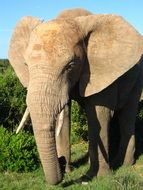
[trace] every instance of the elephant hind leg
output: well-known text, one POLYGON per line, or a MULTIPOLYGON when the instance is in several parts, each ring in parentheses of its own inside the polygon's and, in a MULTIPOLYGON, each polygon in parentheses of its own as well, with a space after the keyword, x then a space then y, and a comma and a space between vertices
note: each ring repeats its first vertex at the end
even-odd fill
POLYGON ((139 94, 136 94, 136 91, 133 91, 132 95, 130 95, 130 97, 128 101, 124 106, 118 113, 118 122, 120 129, 120 139, 119 150, 117 155, 114 161, 114 165, 115 165, 119 166, 123 164, 125 165, 129 165, 134 163, 135 143, 135 123, 137 110, 138 106, 139 98, 139 94))
MULTIPOLYGON (((127 165, 135 163, 134 162, 135 143, 135 123, 138 106, 142 90, 143 82, 142 78, 143 74, 143 63, 141 63, 140 66, 140 71, 138 75, 138 77, 131 91, 129 92, 128 93, 128 98, 126 102, 123 107, 119 109, 117 114, 119 127, 120 127, 120 142, 118 154, 114 160, 114 166, 115 164, 119 165, 123 164, 127 165)), ((127 97, 127 94, 125 94, 125 97, 127 97)), ((119 91, 121 90, 120 88, 119 91)))
POLYGON ((116 168, 121 165, 124 164, 126 165, 133 164, 134 160, 135 144, 135 116, 133 114, 134 110, 130 110, 130 114, 126 106, 128 105, 126 105, 121 111, 118 116, 119 125, 120 129, 120 139, 119 148, 117 154, 114 159, 112 164, 114 168, 116 168))

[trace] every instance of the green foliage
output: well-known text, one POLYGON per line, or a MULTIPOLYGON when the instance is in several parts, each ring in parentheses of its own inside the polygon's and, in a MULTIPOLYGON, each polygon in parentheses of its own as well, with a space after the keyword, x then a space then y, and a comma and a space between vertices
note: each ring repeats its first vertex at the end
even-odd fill
POLYGON ((46 183, 44 174, 41 168, 33 172, 29 173, 9 173, 11 172, 0 173, 0 189, 11 190, 15 189, 18 190, 26 189, 31 190, 64 190, 62 189, 71 190, 142 190, 143 188, 143 158, 138 161, 137 162, 134 166, 122 167, 118 170, 114 172, 112 172, 105 176, 95 178, 87 185, 82 185, 78 180, 81 176, 85 174, 89 167, 87 162, 81 163, 81 161, 79 165, 77 168, 77 164, 79 161, 87 151, 87 145, 84 143, 80 143, 80 144, 72 146, 72 156, 73 168, 71 173, 65 174, 64 179, 61 183, 56 186, 52 186, 47 183, 46 183))
POLYGON ((0 65, 0 125, 4 125, 3 126, 12 130, 20 121, 26 106, 25 104, 26 92, 25 90, 19 81, 12 68, 8 63, 6 60, 3 64, 0 65))
POLYGON ((88 141, 87 140, 87 121, 85 113, 83 109, 79 106, 77 102, 73 101, 72 101, 71 118, 71 140, 72 144, 77 143, 82 140, 88 141))
POLYGON ((8 66, 9 65, 9 61, 6 59, 0 59, 0 73, 3 73, 8 66))
POLYGON ((24 172, 36 170, 39 166, 39 159, 36 147, 35 141, 33 135, 32 135, 28 133, 22 132, 17 135, 15 133, 7 131, 5 128, 1 127, 0 128, 0 171, 15 171, 19 172, 26 171, 24 172))

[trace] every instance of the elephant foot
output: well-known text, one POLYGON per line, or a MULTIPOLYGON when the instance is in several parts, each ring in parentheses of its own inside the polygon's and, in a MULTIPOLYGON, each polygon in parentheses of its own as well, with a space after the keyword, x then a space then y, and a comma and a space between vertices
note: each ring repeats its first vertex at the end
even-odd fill
POLYGON ((59 157, 61 158, 57 158, 59 159, 59 163, 61 168, 62 173, 67 173, 71 172, 71 168, 70 164, 66 162, 66 160, 64 156, 59 157))
POLYGON ((100 167, 100 169, 98 171, 97 176, 103 176, 107 175, 110 171, 109 167, 100 167))
POLYGON ((66 165, 65 171, 66 173, 70 173, 72 170, 70 165, 66 165))
POLYGON ((129 156, 127 160, 127 158, 124 160, 123 156, 120 156, 120 154, 116 156, 111 162, 111 168, 114 170, 118 169, 120 166, 124 165, 129 166, 127 165, 132 165, 133 163, 133 161, 134 159, 130 157, 129 156))
POLYGON ((111 163, 110 165, 111 169, 115 170, 119 168, 122 164, 122 163, 120 159, 114 159, 111 163))
POLYGON ((81 177, 78 182, 79 182, 84 185, 88 185, 89 182, 93 180, 94 177, 98 176, 102 176, 107 175, 110 171, 109 166, 102 166, 102 168, 101 166, 98 172, 98 173, 94 171, 89 170, 86 174, 81 177))
POLYGON ((129 156, 126 158, 125 159, 123 163, 123 165, 127 166, 135 164, 135 161, 134 156, 129 156))
POLYGON ((84 185, 88 185, 89 182, 92 181, 93 177, 91 177, 87 175, 83 175, 81 178, 81 184, 84 185))
POLYGON ((77 180, 77 183, 79 183, 83 185, 88 185, 89 182, 92 181, 92 180, 94 176, 92 176, 92 177, 87 174, 84 175, 77 180))

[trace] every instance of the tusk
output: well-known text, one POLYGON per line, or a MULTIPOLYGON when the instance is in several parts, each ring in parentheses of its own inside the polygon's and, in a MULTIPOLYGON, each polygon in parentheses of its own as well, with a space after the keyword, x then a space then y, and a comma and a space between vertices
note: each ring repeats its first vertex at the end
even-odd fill
POLYGON ((143 92, 142 92, 140 97, 140 101, 142 101, 143 99, 143 92))
POLYGON ((58 137, 61 131, 63 125, 64 119, 64 108, 59 115, 57 127, 56 133, 56 137, 58 137))
POLYGON ((25 126, 25 124, 28 119, 30 114, 28 108, 26 108, 25 112, 21 121, 16 131, 16 134, 18 134, 20 130, 24 128, 25 126))

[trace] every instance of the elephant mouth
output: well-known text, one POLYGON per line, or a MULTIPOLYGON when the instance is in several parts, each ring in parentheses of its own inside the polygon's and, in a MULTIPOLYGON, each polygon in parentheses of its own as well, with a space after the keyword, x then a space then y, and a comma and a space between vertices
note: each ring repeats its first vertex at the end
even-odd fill
MULTIPOLYGON (((25 126, 26 128, 26 124, 30 118, 30 113, 27 107, 22 118, 18 127, 17 126, 16 134, 18 134, 25 126)), ((58 114, 56 122, 57 122, 56 133, 56 137, 58 137, 59 136, 62 129, 64 117, 64 107, 59 114, 58 114)))

